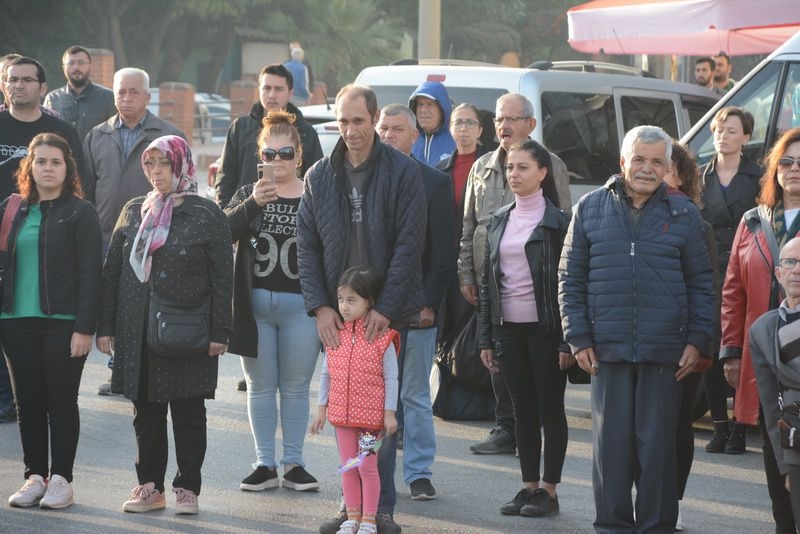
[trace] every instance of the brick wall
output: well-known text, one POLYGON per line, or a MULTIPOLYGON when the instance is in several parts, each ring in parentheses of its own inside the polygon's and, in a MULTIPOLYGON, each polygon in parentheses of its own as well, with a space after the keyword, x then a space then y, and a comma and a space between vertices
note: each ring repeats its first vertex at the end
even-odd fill
POLYGON ((112 89, 113 81, 113 75, 115 71, 115 60, 113 52, 107 49, 89 48, 90 53, 92 57, 92 73, 91 78, 93 82, 112 89))
POLYGON ((190 142, 193 142, 193 133, 195 114, 194 96, 195 92, 194 88, 191 84, 179 82, 164 82, 159 85, 159 117, 172 123, 182 130, 190 142))
POLYGON ((248 80, 238 80, 232 82, 230 88, 231 114, 231 118, 234 119, 240 115, 248 113, 253 104, 259 100, 258 84, 254 81, 248 80))

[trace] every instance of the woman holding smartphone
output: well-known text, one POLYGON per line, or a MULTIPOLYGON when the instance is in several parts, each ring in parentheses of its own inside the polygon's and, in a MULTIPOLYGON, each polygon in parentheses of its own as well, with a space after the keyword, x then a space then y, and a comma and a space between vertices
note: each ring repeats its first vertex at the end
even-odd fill
POLYGON ((300 290, 297 263, 296 216, 304 186, 298 175, 301 164, 301 140, 294 125, 295 115, 277 110, 266 115, 258 142, 261 158, 258 181, 244 186, 235 193, 225 210, 230 224, 233 242, 237 244, 234 280, 234 323, 230 351, 240 355, 246 380, 248 414, 255 443, 257 461, 253 465, 255 470, 240 483, 240 490, 257 491, 277 487, 280 482, 277 471, 275 437, 278 419, 277 394, 280 390, 280 416, 283 440, 283 487, 300 491, 317 490, 320 483, 305 470, 302 454, 309 413, 309 388, 320 348, 315 321, 307 315, 300 290))

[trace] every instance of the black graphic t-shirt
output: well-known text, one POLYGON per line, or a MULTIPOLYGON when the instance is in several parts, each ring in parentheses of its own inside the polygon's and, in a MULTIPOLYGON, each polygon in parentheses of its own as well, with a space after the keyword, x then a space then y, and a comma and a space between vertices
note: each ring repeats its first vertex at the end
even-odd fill
MULTIPOLYGON (((30 142, 37 134, 46 132, 58 134, 66 139, 78 164, 79 175, 85 180, 86 173, 83 164, 83 153, 80 140, 76 132, 72 126, 61 119, 42 113, 40 118, 32 122, 24 122, 12 117, 9 110, 0 112, 0 201, 17 191, 16 182, 14 174, 19 167, 21 160, 27 156, 27 148, 30 142)), ((86 182, 84 181, 84 191, 88 194, 86 182)))
POLYGON ((345 157, 345 169, 349 184, 348 197, 351 218, 350 225, 350 240, 348 244, 346 268, 369 265, 367 251, 363 214, 364 185, 366 178, 368 161, 354 168, 345 157))
POLYGON ((253 276, 253 287, 278 292, 301 293, 297 262, 297 247, 296 228, 297 214, 300 198, 279 198, 275 202, 267 203, 263 209, 263 222, 257 234, 251 240, 251 244, 255 249, 255 256, 253 276))

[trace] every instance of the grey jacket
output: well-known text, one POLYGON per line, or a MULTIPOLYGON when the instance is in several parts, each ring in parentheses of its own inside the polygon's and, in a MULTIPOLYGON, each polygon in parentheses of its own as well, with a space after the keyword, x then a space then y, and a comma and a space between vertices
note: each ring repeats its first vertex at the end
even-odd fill
POLYGON ((800 401, 800 360, 796 359, 785 365, 779 358, 777 331, 779 320, 779 309, 774 309, 767 312, 754 322, 750 330, 750 351, 766 428, 776 459, 779 470, 782 475, 787 473, 788 469, 787 465, 800 465, 800 451, 785 449, 781 446, 779 429, 776 422, 782 417, 778 404, 779 381, 784 387, 783 396, 785 404, 800 401))
POLYGON ((82 142, 92 128, 108 119, 117 113, 114 97, 112 90, 100 85, 94 84, 89 81, 83 91, 78 95, 67 85, 54 90, 48 93, 44 101, 45 106, 58 112, 66 122, 70 123, 76 130, 82 142))
POLYGON ((115 115, 91 130, 84 141, 83 146, 88 174, 84 180, 90 183, 94 196, 90 199, 97 208, 103 234, 103 243, 108 243, 118 218, 125 204, 133 198, 147 194, 152 188, 144 174, 141 162, 141 156, 145 149, 153 140, 165 135, 177 135, 185 139, 185 134, 174 125, 159 118, 147 111, 142 131, 128 157, 124 158, 120 133, 115 127, 119 115, 115 115))
MULTIPOLYGON (((473 285, 477 286, 482 274, 486 240, 486 225, 494 211, 514 201, 514 194, 507 186, 504 170, 505 151, 501 146, 494 151, 481 156, 473 165, 468 178, 464 199, 464 214, 458 261, 459 286, 473 285)), ((550 152, 555 183, 559 198, 559 208, 565 211, 567 215, 571 216, 571 196, 569 188, 569 179, 566 166, 558 156, 550 152)))

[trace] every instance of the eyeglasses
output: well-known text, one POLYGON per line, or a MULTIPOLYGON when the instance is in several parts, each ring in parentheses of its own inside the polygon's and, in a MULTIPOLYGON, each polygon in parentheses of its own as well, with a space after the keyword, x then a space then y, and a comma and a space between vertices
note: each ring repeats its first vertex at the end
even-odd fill
POLYGON ((791 157, 787 156, 784 156, 778 159, 778 166, 784 168, 791 168, 794 164, 798 164, 800 167, 800 157, 796 158, 791 157))
POLYGON ((77 60, 71 60, 63 63, 63 66, 83 66, 91 63, 90 62, 90 61, 83 59, 79 59, 77 60))
POLYGON ((476 120, 472 119, 457 119, 452 121, 451 125, 456 129, 460 129, 465 126, 468 130, 476 127, 480 123, 476 120))
POLYGON ((525 116, 501 116, 494 119, 495 124, 500 125, 507 121, 513 123, 522 120, 526 120, 531 117, 525 116))
POLYGON ((263 161, 268 162, 274 161, 277 157, 284 161, 290 161, 295 159, 295 148, 291 146, 286 146, 276 150, 270 148, 266 148, 262 150, 261 155, 263 161))
POLYGON ((9 85, 14 85, 20 82, 26 85, 41 82, 36 78, 28 76, 24 77, 19 77, 13 76, 6 78, 5 82, 9 85))
POLYGON ((779 263, 778 261, 780 267, 786 269, 790 270, 795 268, 798 263, 800 263, 800 259, 796 258, 787 257, 785 258, 780 258, 779 263))

